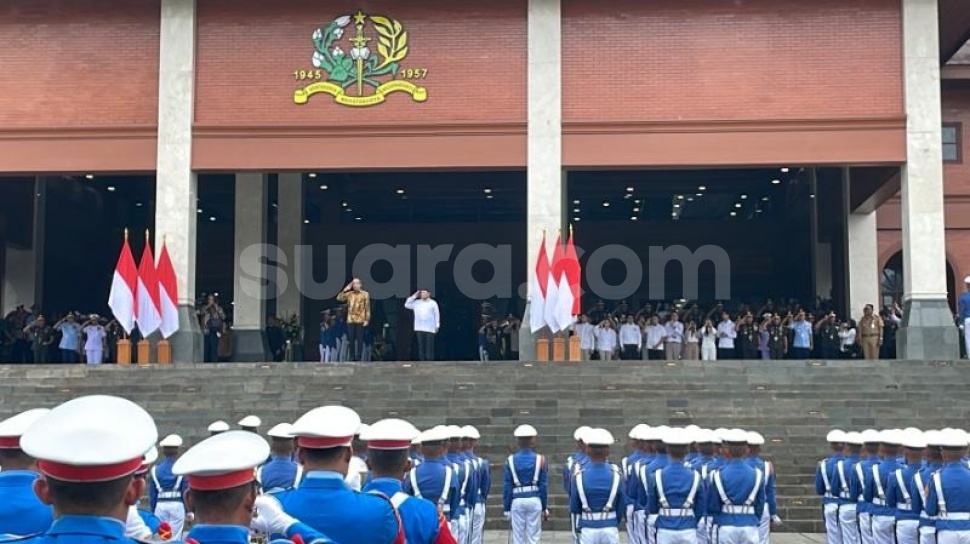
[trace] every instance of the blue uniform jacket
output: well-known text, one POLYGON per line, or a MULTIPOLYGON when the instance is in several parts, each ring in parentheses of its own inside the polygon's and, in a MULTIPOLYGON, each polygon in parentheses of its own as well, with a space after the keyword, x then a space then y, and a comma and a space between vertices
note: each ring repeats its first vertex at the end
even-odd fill
POLYGON ((491 488, 491 471, 490 462, 484 458, 478 457, 477 461, 479 473, 478 500, 478 504, 485 504, 489 496, 491 488))
MULTIPOLYGON (((970 469, 964 464, 959 462, 947 463, 928 483, 929 491, 925 507, 926 513, 930 516, 939 516, 941 512, 939 496, 935 479, 939 478, 939 482, 945 503, 946 513, 951 514, 970 514, 970 469)), ((970 520, 941 519, 936 520, 937 531, 970 531, 970 520)))
POLYGON ((578 470, 581 470, 584 465, 588 462, 588 457, 585 452, 577 451, 567 457, 562 473, 563 488, 568 495, 570 492, 572 479, 578 470))
POLYGON ((135 544, 139 542, 125 536, 126 527, 124 522, 114 518, 94 516, 64 515, 55 520, 45 533, 30 538, 14 540, 19 543, 40 544, 135 544))
POLYGON ((838 486, 836 478, 835 469, 835 464, 843 458, 842 454, 836 453, 823 460, 816 466, 815 475, 815 488, 818 495, 823 497, 823 504, 832 504, 838 502, 838 486))
POLYGON ((657 515, 656 528, 661 529, 678 530, 695 529, 700 518, 706 514, 705 510, 707 503, 706 490, 700 474, 680 463, 671 463, 662 469, 654 473, 654 477, 649 480, 648 514, 657 515), (662 501, 657 484, 658 473, 662 484, 663 496, 666 500, 666 504, 662 501), (693 512, 692 516, 684 515, 688 512, 677 512, 677 510, 688 510, 693 512), (686 504, 687 498, 691 498, 690 504, 686 504), (690 495, 693 488, 693 496, 690 495))
MULTIPOLYGON (((776 491, 774 466, 757 456, 749 456, 748 461, 750 465, 762 471, 765 483, 765 502, 770 516, 777 516, 776 491), (771 469, 767 470, 770 465, 771 469)), ((837 480, 833 480, 833 488, 836 495, 838 494, 838 489, 837 480)), ((836 468, 833 465, 833 474, 836 468)))
POLYGON ((655 454, 649 463, 641 463, 635 488, 636 492, 635 497, 628 498, 634 502, 634 506, 637 511, 646 510, 648 506, 649 490, 649 481, 655 471, 660 470, 669 465, 669 457, 665 454, 655 454))
POLYGON ((188 484, 187 479, 178 477, 171 472, 176 459, 169 458, 165 458, 152 468, 146 478, 151 508, 154 512, 159 501, 183 501, 182 497, 188 488, 188 484), (178 492, 178 497, 159 498, 159 493, 171 493, 178 492))
POLYGON ((534 450, 523 448, 511 456, 517 478, 521 487, 517 488, 515 484, 515 479, 507 459, 504 470, 503 512, 510 512, 513 499, 539 497, 543 511, 548 509, 547 497, 548 493, 548 464, 544 456, 540 456, 534 450), (538 475, 538 479, 536 479, 537 462, 540 462, 538 475))
POLYGON ((622 472, 624 477, 623 488, 628 498, 634 496, 635 492, 636 478, 637 473, 636 469, 640 460, 644 458, 644 453, 638 450, 636 450, 622 460, 621 464, 622 472))
POLYGON ((942 468, 942 463, 936 462, 926 462, 920 469, 914 477, 910 492, 913 499, 913 507, 919 516, 919 527, 936 527, 935 519, 931 519, 925 510, 928 493, 928 487, 932 482, 932 474, 942 468))
POLYGON ((865 481, 864 488, 864 497, 866 501, 872 503, 871 512, 872 516, 880 516, 895 517, 895 505, 889 505, 886 500, 886 493, 890 479, 894 477, 895 470, 901 467, 894 457, 880 461, 876 469, 870 468, 864 472, 865 481), (878 481, 875 479, 878 474, 878 481))
POLYGON ((478 501, 480 482, 480 474, 477 459, 474 454, 468 451, 458 453, 459 458, 463 463, 463 467, 466 472, 466 477, 464 498, 467 510, 469 511, 473 510, 478 501))
POLYGON ((467 482, 465 481, 467 473, 463 457, 457 452, 450 452, 445 455, 445 458, 451 465, 458 483, 459 493, 459 505, 457 511, 452 513, 456 516, 460 517, 465 514, 467 506, 467 482))
POLYGON ((264 491, 277 491, 289 489, 296 487, 299 483, 298 476, 302 477, 302 471, 297 463, 295 463, 290 457, 272 456, 270 460, 258 469, 257 476, 264 491))
MULTIPOLYGON (((398 510, 405 532, 407 544, 433 544, 438 537, 440 524, 437 505, 427 500, 410 496, 401 503, 398 510)), ((364 492, 377 491, 389 497, 399 493, 404 494, 401 481, 390 478, 375 478, 364 488, 364 492)))
POLYGON ((749 526, 757 527, 760 523, 760 517, 759 513, 763 511, 765 499, 765 492, 763 480, 763 473, 759 479, 757 470, 742 459, 728 461, 712 475, 712 483, 709 495, 708 514, 714 517, 714 523, 720 526, 744 527, 749 526), (751 512, 735 512, 725 511, 726 506, 730 509, 747 506, 753 507, 751 512), (722 490, 729 503, 729 506, 721 495, 722 490), (715 484, 719 478, 722 489, 715 484), (754 491, 754 500, 748 501, 754 491))
POLYGON ((52 507, 42 503, 33 491, 33 484, 38 477, 37 473, 30 471, 18 471, 0 472, 0 534, 17 535, 31 535, 48 531, 53 521, 52 507))
POLYGON ((626 498, 622 484, 622 475, 619 468, 606 462, 595 462, 589 461, 577 477, 582 479, 582 488, 589 509, 588 513, 584 508, 579 485, 573 485, 570 494, 570 513, 579 516, 578 529, 616 527, 625 514, 626 506, 626 498), (612 505, 607 505, 613 485, 614 477, 619 478, 619 485, 612 505))
POLYGON ((435 504, 440 504, 445 515, 450 520, 455 520, 459 510, 459 481, 456 473, 452 470, 452 477, 446 502, 441 505, 441 498, 444 493, 445 477, 446 472, 452 465, 443 457, 433 459, 427 459, 411 471, 405 479, 403 488, 405 493, 426 499, 435 504), (415 480, 417 484, 417 490, 414 485, 415 480))
POLYGON ((154 513, 143 509, 138 509, 137 512, 139 516, 146 525, 149 528, 153 535, 157 535, 162 522, 154 513))
POLYGON ((866 513, 871 514, 873 506, 870 500, 866 498, 866 475, 871 473, 871 467, 880 462, 878 456, 871 456, 859 461, 852 471, 852 495, 858 497, 857 513, 866 513))
MULTIPOLYGON (((250 544, 250 531, 247 527, 231 525, 197 525, 188 533, 186 543, 211 544, 250 544)), ((300 536, 306 544, 333 544, 332 540, 319 532, 302 523, 295 523, 288 530, 286 537, 288 539, 296 535, 300 536)), ((272 544, 292 544, 292 540, 279 539, 271 541, 272 544)))
POLYGON ((853 477, 855 476, 856 464, 860 462, 860 456, 851 454, 844 457, 836 463, 832 482, 833 490, 837 497, 838 504, 842 505, 849 504, 856 504, 861 490, 853 490, 853 477), (839 468, 841 465, 841 474, 839 468))
POLYGON ((346 485, 343 475, 335 472, 314 471, 308 473, 298 488, 276 494, 286 512, 307 525, 340 543, 369 544, 390 544, 404 541, 403 530, 399 523, 395 509, 386 498, 354 491, 346 485))
POLYGON ((897 468, 890 476, 888 486, 886 492, 888 506, 895 509, 896 520, 918 520, 918 512, 913 509, 914 502, 913 496, 910 491, 913 486, 914 475, 921 467, 917 464, 911 464, 897 468), (898 481, 902 480, 902 488, 898 481))

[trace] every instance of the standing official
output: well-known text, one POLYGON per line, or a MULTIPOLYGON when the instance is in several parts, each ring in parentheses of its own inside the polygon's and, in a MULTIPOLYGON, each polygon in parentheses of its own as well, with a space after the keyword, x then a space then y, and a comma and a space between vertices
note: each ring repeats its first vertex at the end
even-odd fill
POLYGON ((587 446, 589 461, 576 476, 574 485, 571 490, 569 502, 571 514, 578 517, 577 530, 581 544, 619 544, 619 524, 626 509, 626 498, 622 488, 622 476, 618 467, 608 462, 611 445, 615 442, 608 430, 596 428, 587 432, 584 437, 587 446))
POLYGON ((826 439, 832 452, 830 456, 818 463, 815 473, 815 485, 816 493, 822 497, 823 507, 823 516, 826 532, 826 539, 828 544, 842 544, 841 531, 838 518, 839 512, 838 500, 834 477, 836 463, 842 460, 845 441, 845 432, 837 429, 828 433, 826 439))
POLYGON ((548 479, 548 468, 545 458, 535 451, 537 432, 531 425, 520 425, 513 433, 518 443, 518 451, 506 460, 504 471, 503 508, 504 514, 511 524, 511 544, 538 544, 541 534, 543 520, 548 520, 549 515, 547 499, 548 479))
POLYGON ((405 308, 411 310, 414 314, 414 330, 417 342, 418 354, 418 361, 431 361, 435 360, 434 350, 435 336, 440 328, 440 313, 438 303, 431 298, 429 290, 418 290, 405 301, 405 308))
POLYGON ((629 315, 626 322, 620 328, 619 339, 621 347, 622 357, 625 360, 632 360, 639 359, 639 350, 641 342, 641 329, 634 321, 634 316, 629 315))
POLYGON ((665 349, 665 357, 667 361, 675 361, 681 358, 684 335, 684 327, 683 323, 679 321, 679 316, 677 312, 673 311, 668 322, 664 325, 665 333, 665 339, 664 343, 665 349))
POLYGON ((404 482, 403 490, 410 495, 428 500, 435 504, 449 522, 453 521, 459 510, 460 497, 459 480, 450 462, 445 456, 447 443, 451 440, 445 426, 438 426, 421 433, 418 438, 421 445, 422 462, 408 472, 404 482))
POLYGON ((962 544, 970 540, 970 468, 962 461, 967 453, 968 438, 964 432, 955 430, 943 430, 943 436, 938 440, 942 448, 942 455, 945 465, 941 470, 933 474, 928 485, 928 494, 926 502, 926 513, 932 517, 936 517, 937 540, 939 544, 962 544))
POLYGON ((863 350, 865 359, 870 360, 875 360, 879 358, 879 349, 883 343, 884 323, 881 317, 874 313, 874 308, 872 304, 867 304, 864 309, 864 315, 858 322, 857 343, 861 345, 863 350))
POLYGON ((346 323, 347 327, 347 342, 349 346, 349 352, 348 356, 350 361, 362 361, 362 350, 364 329, 369 326, 370 316, 370 303, 369 294, 362 289, 362 284, 360 278, 353 278, 336 297, 337 301, 347 305, 346 323))
POLYGON ((53 521, 53 515, 50 506, 41 502, 33 490, 33 486, 38 477, 37 461, 22 450, 20 445, 21 437, 35 423, 51 411, 39 408, 25 411, 3 421, 0 425, 0 502, 0 534, 15 535, 30 535, 48 531, 53 521))
POLYGON ((303 467, 293 460, 294 440, 291 431, 292 425, 285 423, 280 423, 269 430, 268 435, 271 439, 270 452, 270 459, 257 469, 256 478, 264 492, 277 492, 297 487, 303 475, 303 467))
POLYGON ((595 339, 596 327, 590 323, 587 314, 579 315, 579 322, 575 327, 575 334, 580 338, 580 345, 581 361, 587 361, 591 360, 591 356, 595 348, 595 339))
POLYGON ((865 475, 865 489, 864 493, 866 500, 872 503, 872 534, 873 544, 894 544, 896 507, 888 503, 886 491, 890 480, 900 466, 897 459, 902 439, 901 432, 894 430, 885 430, 880 432, 880 460, 878 464, 871 467, 865 475))
POLYGON ((686 466, 685 456, 693 439, 685 429, 671 429, 665 434, 664 441, 670 461, 668 465, 655 473, 650 483, 648 513, 657 516, 655 524, 657 544, 696 544, 698 523, 705 512, 707 500, 701 474, 686 466))
POLYGON ((854 489, 852 484, 857 465, 861 460, 860 454, 863 444, 862 434, 858 432, 850 432, 845 434, 845 455, 836 462, 835 477, 838 493, 838 517, 842 544, 860 544, 860 540, 858 516, 858 502, 860 490, 854 489))
POLYGON ((730 315, 726 312, 722 312, 721 319, 717 326, 717 336, 718 340, 717 347, 717 360, 724 360, 733 359, 735 356, 735 340, 737 337, 737 331, 735 323, 730 319, 730 315))
POLYGON ((765 504, 764 474, 743 460, 747 454, 747 433, 741 430, 734 429, 725 432, 723 438, 725 445, 724 451, 726 460, 723 466, 712 474, 712 486, 709 513, 714 518, 713 522, 716 527, 714 541, 723 544, 757 544, 760 539, 758 529, 760 522, 760 514, 765 504))
POLYGON ((149 496, 151 509, 160 520, 169 524, 172 529, 173 539, 180 540, 186 519, 186 511, 184 503, 184 493, 188 486, 182 477, 176 475, 171 471, 178 458, 183 441, 180 436, 173 434, 165 437, 159 444, 162 449, 163 460, 151 469, 149 480, 149 496))

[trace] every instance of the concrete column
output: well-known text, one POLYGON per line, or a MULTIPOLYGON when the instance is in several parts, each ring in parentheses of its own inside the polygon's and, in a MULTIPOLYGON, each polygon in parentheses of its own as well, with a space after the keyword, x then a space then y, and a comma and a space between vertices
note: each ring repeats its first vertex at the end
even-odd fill
POLYGON ((295 248, 303 243, 304 217, 305 219, 303 181, 301 173, 295 174, 278 174, 278 206, 277 210, 278 224, 278 232, 277 245, 281 248, 287 259, 287 269, 291 276, 286 288, 277 300, 277 313, 281 318, 294 314, 298 315, 306 321, 302 309, 302 296, 298 289, 294 276, 298 273, 295 267, 295 248))
POLYGON ((203 338, 194 307, 196 288, 195 282, 196 268, 197 178, 192 169, 192 123, 194 114, 195 36, 196 15, 195 0, 162 0, 161 7, 157 150, 155 239, 157 253, 165 239, 177 278, 179 320, 180 330, 171 339, 173 362, 201 362, 203 358, 203 338))
POLYGON ((876 212, 870 213, 848 213, 846 228, 847 234, 848 272, 848 298, 851 317, 857 320, 862 316, 865 305, 873 304, 877 311, 880 307, 880 274, 878 256, 876 212))
POLYGON ((6 307, 2 309, 4 316, 21 304, 28 309, 34 304, 40 305, 42 311, 46 311, 43 305, 43 299, 46 211, 46 178, 39 177, 34 180, 32 189, 33 197, 33 206, 30 248, 24 248, 7 245, 5 252, 2 301, 6 307))
POLYGON ((959 354, 958 336, 947 300, 941 123, 942 119, 941 107, 938 8, 938 0, 903 0, 904 91, 907 120, 907 162, 902 169, 901 209, 902 213, 904 273, 904 322, 897 336, 897 356, 902 359, 956 359, 959 354))
POLYGON ((239 362, 256 362, 269 360, 265 334, 266 301, 268 293, 265 285, 259 285, 264 278, 268 278, 268 273, 259 259, 266 256, 264 251, 253 251, 252 246, 259 246, 266 243, 266 229, 268 185, 266 177, 260 173, 235 174, 234 244, 233 339, 234 350, 233 360, 239 362))
MULTIPOLYGON (((532 276, 544 229, 553 241, 563 225, 562 207, 563 195, 562 152, 562 39, 561 0, 528 0, 528 65, 527 222, 527 279, 532 276)), ((529 327, 530 304, 527 302, 520 335, 520 360, 535 360, 534 339, 529 327)))

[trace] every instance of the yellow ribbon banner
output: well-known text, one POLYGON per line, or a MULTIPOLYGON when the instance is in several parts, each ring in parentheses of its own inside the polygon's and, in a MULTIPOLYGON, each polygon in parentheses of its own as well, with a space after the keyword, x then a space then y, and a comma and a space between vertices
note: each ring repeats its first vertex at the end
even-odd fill
POLYGON ((328 94, 334 97, 335 102, 344 105, 355 107, 363 107, 376 105, 385 101, 388 95, 397 92, 403 92, 409 94, 415 102, 423 102, 427 100, 427 90, 407 81, 393 80, 384 83, 377 87, 372 95, 366 96, 349 96, 343 88, 330 82, 316 82, 294 92, 294 103, 299 105, 306 104, 311 96, 322 93, 328 94))

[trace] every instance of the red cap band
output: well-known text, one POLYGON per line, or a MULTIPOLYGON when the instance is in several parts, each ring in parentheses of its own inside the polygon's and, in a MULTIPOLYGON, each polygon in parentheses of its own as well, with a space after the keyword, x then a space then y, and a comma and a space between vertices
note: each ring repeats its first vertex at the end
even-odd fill
POLYGON ((50 477, 59 480, 71 482, 90 482, 109 481, 133 474, 142 466, 143 458, 139 457, 128 461, 107 465, 79 466, 50 461, 39 461, 38 466, 41 472, 50 477))
POLYGON ((10 437, 0 437, 0 449, 20 449, 20 436, 12 436, 10 437))
POLYGON ((386 450, 409 449, 412 441, 406 440, 372 440, 367 443, 367 447, 371 449, 386 450))
POLYGON ((205 475, 188 475, 187 480, 190 488, 200 491, 210 491, 228 489, 240 486, 255 480, 255 473, 254 469, 250 468, 224 474, 207 476, 205 475))
POLYGON ((338 447, 345 447, 350 445, 353 440, 353 436, 339 437, 310 437, 302 436, 297 438, 297 444, 301 447, 311 449, 326 449, 338 447))

